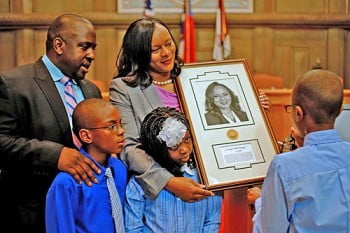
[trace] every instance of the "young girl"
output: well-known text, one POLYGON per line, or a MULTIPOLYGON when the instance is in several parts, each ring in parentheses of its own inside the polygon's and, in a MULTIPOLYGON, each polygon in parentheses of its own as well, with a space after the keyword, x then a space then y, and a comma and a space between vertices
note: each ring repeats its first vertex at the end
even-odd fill
MULTIPOLYGON (((185 202, 178 198, 172 193, 164 189, 159 194, 153 201, 147 197, 142 189, 133 176, 128 184, 126 192, 125 215, 125 220, 126 232, 214 232, 219 230, 222 201, 222 196, 212 196, 193 203, 185 202)), ((141 144, 138 148, 144 150, 158 163, 165 168, 176 177, 187 177, 199 182, 197 172, 194 166, 192 150, 193 151, 192 139, 188 130, 189 126, 187 121, 182 113, 173 108, 165 107, 158 107, 146 116, 141 126, 141 144)), ((153 182, 158 182, 155 177, 153 182)))

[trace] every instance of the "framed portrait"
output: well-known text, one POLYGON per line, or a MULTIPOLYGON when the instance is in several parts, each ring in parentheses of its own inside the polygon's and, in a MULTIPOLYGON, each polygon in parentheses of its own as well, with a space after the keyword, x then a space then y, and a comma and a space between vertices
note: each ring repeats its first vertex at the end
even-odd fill
POLYGON ((196 161, 201 181, 211 190, 220 190, 262 183, 272 159, 278 152, 277 142, 265 112, 259 101, 259 95, 247 63, 245 59, 229 60, 218 62, 193 63, 184 65, 180 75, 176 82, 177 91, 181 101, 181 106, 190 123, 196 161))

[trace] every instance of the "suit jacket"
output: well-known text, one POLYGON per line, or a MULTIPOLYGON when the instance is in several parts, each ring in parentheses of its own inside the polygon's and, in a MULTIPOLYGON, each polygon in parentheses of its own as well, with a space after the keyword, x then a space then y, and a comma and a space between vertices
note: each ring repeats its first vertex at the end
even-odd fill
MULTIPOLYGON (((205 116, 207 124, 210 125, 224 124, 229 123, 225 117, 223 116, 221 112, 209 112, 205 113, 205 116)), ((233 110, 240 121, 248 121, 248 117, 246 113, 243 111, 235 111, 233 110)))
POLYGON ((133 87, 128 86, 121 78, 111 80, 110 93, 110 100, 120 111, 122 118, 123 127, 125 128, 126 132, 127 144, 124 150, 121 154, 121 159, 124 160, 130 170, 139 174, 135 176, 138 182, 150 198, 154 199, 167 183, 172 176, 166 169, 162 168, 148 155, 142 150, 137 147, 138 143, 137 138, 139 138, 140 132, 141 124, 146 115, 157 107, 163 106, 160 98, 153 84, 148 87, 143 89, 139 86, 133 87))
MULTIPOLYGON (((41 207, 45 202, 45 196, 49 186, 57 172, 57 164, 60 152, 64 146, 73 148, 73 144, 70 126, 64 104, 54 83, 46 67, 40 58, 37 62, 19 67, 15 69, 5 73, 0 76, 0 169, 2 169, 0 180, 1 190, 5 190, 3 185, 7 186, 6 193, 15 203, 18 197, 22 203, 35 201, 36 199, 41 207)), ((98 88, 88 80, 82 80, 78 82, 86 99, 93 97, 101 98, 101 94, 98 88)))

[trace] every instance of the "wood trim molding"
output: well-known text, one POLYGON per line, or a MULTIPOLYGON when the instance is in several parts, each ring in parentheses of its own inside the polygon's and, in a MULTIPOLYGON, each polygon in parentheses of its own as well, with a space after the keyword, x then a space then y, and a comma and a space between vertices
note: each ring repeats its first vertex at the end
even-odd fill
MULTIPOLYGON (((337 28, 350 29, 350 15, 326 15, 284 14, 228 14, 228 21, 230 28, 252 28, 259 27, 282 28, 337 28)), ((46 28, 58 14, 40 13, 21 14, 13 13, 2 13, 0 16, 0 29, 37 28, 46 28)), ((121 14, 105 12, 78 12, 77 14, 81 15, 91 20, 96 27, 126 28, 132 21, 140 17, 140 14, 121 14)), ((195 17, 196 27, 201 28, 214 27, 215 23, 215 14, 197 14, 193 16, 195 17)), ((164 20, 170 28, 179 28, 181 15, 179 14, 158 14, 157 17, 164 20)))

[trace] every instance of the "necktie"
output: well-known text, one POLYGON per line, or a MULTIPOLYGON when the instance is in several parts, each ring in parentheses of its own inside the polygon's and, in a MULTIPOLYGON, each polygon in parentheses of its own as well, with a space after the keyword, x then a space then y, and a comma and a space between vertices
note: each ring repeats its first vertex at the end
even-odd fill
POLYGON ((110 196, 111 206, 113 219, 114 219, 116 233, 123 233, 125 232, 124 223, 123 212, 121 202, 114 181, 110 166, 106 169, 105 175, 107 178, 107 185, 110 196))
MULTIPOLYGON (((72 86, 73 83, 72 83, 71 79, 66 76, 64 76, 60 81, 65 87, 64 92, 65 102, 66 108, 69 114, 71 120, 73 112, 73 111, 77 104, 77 102, 75 98, 72 86)), ((78 149, 80 149, 82 145, 77 136, 72 131, 72 136, 74 144, 78 149)))

